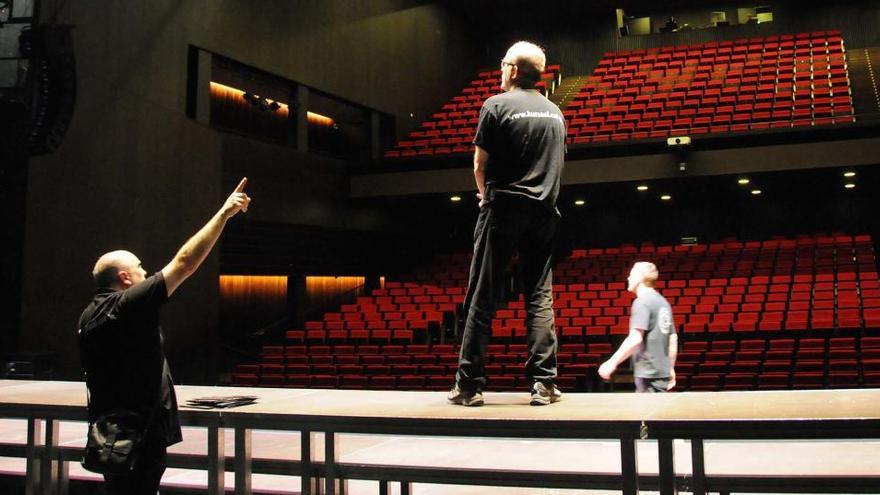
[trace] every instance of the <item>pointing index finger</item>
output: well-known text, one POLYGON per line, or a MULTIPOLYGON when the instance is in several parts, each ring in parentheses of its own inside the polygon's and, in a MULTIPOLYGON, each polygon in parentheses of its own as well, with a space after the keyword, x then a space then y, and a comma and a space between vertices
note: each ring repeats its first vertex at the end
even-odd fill
POLYGON ((237 187, 236 187, 234 192, 238 193, 242 192, 244 188, 247 183, 247 177, 244 177, 240 182, 237 187))

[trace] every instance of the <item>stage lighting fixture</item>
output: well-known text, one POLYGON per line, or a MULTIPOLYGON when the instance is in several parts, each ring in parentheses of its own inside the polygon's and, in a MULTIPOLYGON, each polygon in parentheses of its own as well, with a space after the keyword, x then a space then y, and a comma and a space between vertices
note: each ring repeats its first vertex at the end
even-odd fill
POLYGON ((455 202, 460 202, 462 198, 461 197, 457 195, 454 195, 450 197, 450 201, 455 202))
POLYGON ((853 171, 848 171, 843 173, 844 177, 851 178, 849 177, 853 177, 857 174, 853 171))
POLYGON ((857 186, 853 183, 848 183, 843 186, 847 189, 852 189, 856 187, 857 186))
POLYGON ((242 98, 253 106, 257 106, 260 102, 261 101, 260 97, 254 94, 247 92, 242 93, 242 98))
POLYGON ((691 138, 688 136, 679 136, 677 137, 671 137, 667 138, 667 146, 672 149, 678 162, 679 170, 682 174, 687 172, 687 157, 691 142, 691 138))
POLYGON ((751 191, 752 196, 753 195, 758 195, 762 194, 762 190, 758 189, 755 189, 751 191))
POLYGON ((648 190, 648 186, 646 185, 638 185, 636 189, 641 192, 643 192, 648 190))
POLYGON ((664 201, 668 201, 672 199, 671 195, 663 195, 659 197, 661 198, 660 199, 664 201))
POLYGON ((746 185, 750 183, 750 179, 746 178, 741 178, 736 182, 740 185, 746 185))
POLYGON ((11 0, 0 0, 0 25, 9 21, 11 15, 12 9, 12 4, 11 0))
POLYGON ((575 200, 574 203, 577 206, 582 206, 586 204, 585 200, 579 199, 577 200, 575 200))

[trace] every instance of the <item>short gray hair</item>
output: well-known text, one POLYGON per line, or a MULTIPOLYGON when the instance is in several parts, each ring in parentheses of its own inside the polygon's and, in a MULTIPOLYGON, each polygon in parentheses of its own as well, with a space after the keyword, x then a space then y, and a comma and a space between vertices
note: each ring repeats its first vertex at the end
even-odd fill
POLYGON ((541 75, 545 68, 546 64, 546 56, 543 49, 539 46, 533 43, 526 41, 519 41, 511 46, 507 52, 516 66, 520 77, 517 82, 517 86, 527 89, 533 88, 541 81, 541 75))

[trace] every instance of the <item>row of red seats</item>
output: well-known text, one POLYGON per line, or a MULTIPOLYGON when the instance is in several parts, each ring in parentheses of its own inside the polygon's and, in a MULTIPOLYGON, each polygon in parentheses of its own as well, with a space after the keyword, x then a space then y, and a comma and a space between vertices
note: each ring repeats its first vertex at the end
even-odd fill
MULTIPOLYGON (((385 152, 384 157, 391 158, 443 155, 472 151, 470 141, 473 137, 478 119, 478 112, 484 100, 492 95, 500 93, 500 70, 479 72, 479 78, 473 81, 448 103, 444 104, 439 112, 434 113, 428 121, 422 123, 419 129, 410 132, 408 138, 400 141, 392 149, 385 152)), ((560 65, 551 65, 546 67, 537 88, 545 94, 553 93, 560 79, 560 65)))
POLYGON ((676 365, 680 385, 686 390, 733 390, 807 388, 848 388, 880 386, 880 337, 864 337, 860 338, 844 338, 816 339, 810 338, 769 340, 769 346, 762 340, 714 341, 710 350, 707 342, 686 342, 676 365))
MULTIPOLYGON (((851 258, 857 251, 873 271, 831 271, 806 274, 678 280, 661 280, 658 286, 675 306, 676 318, 686 340, 720 331, 729 336, 755 336, 740 331, 799 330, 786 336, 826 328, 834 332, 868 332, 880 325, 880 289, 870 236, 840 236, 740 243, 735 241, 691 246, 624 246, 616 248, 579 250, 562 263, 594 263, 593 269, 609 264, 626 265, 641 254, 660 263, 669 260, 685 263, 689 257, 732 259, 774 252, 770 260, 783 260, 792 253, 810 260, 810 267, 824 259, 851 258)), ((428 311, 406 312, 410 305, 431 307, 430 319, 439 326, 445 316, 439 305, 462 302, 464 287, 442 288, 449 269, 464 270, 469 262, 469 253, 441 256, 420 272, 436 276, 429 284, 408 281, 392 282, 317 322, 308 323, 305 330, 288 331, 288 347, 267 347, 261 364, 236 370, 236 382, 287 387, 298 384, 343 386, 358 377, 370 386, 376 381, 405 387, 419 382, 445 388, 456 364, 456 349, 451 345, 427 347, 411 344, 426 337, 428 311)), ((631 299, 622 282, 600 283, 555 284, 557 325, 562 345, 560 360, 567 380, 582 380, 612 350, 607 335, 628 333, 628 310, 631 299)), ((494 339, 488 365, 511 386, 517 386, 524 356, 524 303, 518 299, 499 311, 493 326, 494 339)), ((714 368, 701 365, 691 369, 684 365, 684 376, 702 376, 714 368)), ((682 353, 687 356, 694 346, 689 341, 682 353)), ((767 373, 780 373, 771 362, 767 373)), ((723 368, 738 372, 741 366, 723 368)), ((764 373, 763 366, 753 371, 764 373)))
POLYGON ((723 64, 711 66, 687 65, 679 67, 658 67, 650 64, 632 68, 637 72, 628 72, 621 68, 614 72, 590 76, 575 97, 575 101, 628 97, 636 98, 679 91, 685 91, 730 88, 738 89, 737 93, 760 92, 762 86, 769 86, 772 91, 776 92, 810 88, 817 89, 837 86, 836 82, 844 82, 848 74, 845 58, 841 55, 824 58, 813 58, 802 62, 794 59, 757 61, 738 64, 723 64))
POLYGON ((818 46, 841 43, 842 41, 840 30, 830 30, 826 31, 804 32, 793 34, 772 35, 766 37, 742 38, 734 40, 705 42, 701 44, 655 47, 614 52, 607 52, 603 55, 603 59, 610 59, 615 63, 636 61, 651 57, 669 53, 684 54, 689 58, 701 54, 711 54, 721 51, 734 50, 738 53, 768 49, 818 46))
POLYGON ((571 259, 592 256, 624 254, 662 254, 702 252, 716 253, 725 251, 755 253, 763 250, 774 251, 781 249, 788 250, 797 248, 818 247, 872 247, 872 242, 869 235, 853 235, 838 234, 834 235, 799 236, 793 239, 779 238, 760 241, 749 241, 729 240, 705 244, 656 245, 649 242, 638 245, 628 244, 618 247, 574 249, 570 255, 571 259))
MULTIPOLYGON (((569 142, 575 144, 664 137, 675 134, 698 134, 761 131, 769 129, 832 125, 854 121, 843 41, 838 31, 805 33, 693 45, 607 53, 566 110, 569 142), (609 119, 597 119, 605 107, 626 108, 616 121, 613 109, 609 119), (757 102, 756 109, 739 108, 746 102, 757 102), (677 100, 679 91, 690 93, 677 100), (651 103, 661 103, 659 107, 649 108, 651 103)), ((482 100, 498 92, 499 70, 483 72, 430 119, 385 154, 385 158, 424 157, 471 152, 470 144, 482 100)), ((558 80, 559 66, 549 66, 541 86, 549 89, 558 80)))
MULTIPOLYGON (((880 370, 880 337, 843 338, 759 339, 698 341, 685 341, 676 365, 680 390, 741 390, 775 388, 842 387, 875 386, 880 370)), ((457 349, 449 345, 440 345, 430 349, 426 346, 413 346, 414 351, 428 352, 437 350, 436 354, 406 354, 401 346, 388 346, 388 353, 375 353, 375 348, 365 349, 358 355, 351 346, 339 346, 331 350, 325 346, 313 346, 313 352, 293 352, 287 355, 285 364, 278 349, 269 349, 263 365, 245 365, 237 367, 238 383, 268 386, 341 386, 354 381, 353 377, 362 376, 366 385, 381 383, 380 388, 410 388, 419 383, 433 383, 440 389, 449 387, 457 360, 457 349)), ((606 343, 572 345, 563 343, 559 354, 561 381, 571 385, 595 372, 596 366, 610 354, 612 346, 606 343)), ((507 347, 493 343, 489 349, 489 364, 487 368, 493 390, 503 390, 525 385, 521 373, 526 346, 518 344, 507 347)))
POLYGON ((684 50, 662 49, 652 53, 632 53, 628 57, 606 54, 566 111, 571 120, 568 129, 569 141, 574 144, 666 137, 672 135, 721 133, 835 124, 854 121, 851 96, 842 43, 838 35, 818 35, 804 37, 804 51, 799 59, 795 49, 784 52, 766 47, 768 43, 778 44, 778 39, 757 40, 707 47, 696 45, 684 50), (730 53, 718 55, 718 50, 723 48, 730 53), (653 61, 663 64, 655 68, 653 61))

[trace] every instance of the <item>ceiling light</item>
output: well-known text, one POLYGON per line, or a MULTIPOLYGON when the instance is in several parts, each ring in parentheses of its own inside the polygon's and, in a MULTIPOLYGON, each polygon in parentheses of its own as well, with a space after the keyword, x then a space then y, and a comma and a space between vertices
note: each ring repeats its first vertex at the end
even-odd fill
POLYGON ((848 183, 843 186, 847 189, 851 189, 855 188, 855 184, 853 183, 848 183))
POLYGON ((646 185, 639 185, 638 187, 637 185, 637 190, 640 191, 646 191, 648 190, 648 186, 646 185))
POLYGON ((753 195, 758 195, 762 194, 762 190, 758 189, 755 189, 751 191, 752 196, 753 195))
POLYGON ((750 183, 750 179, 746 178, 741 178, 736 182, 740 185, 746 185, 750 183))
POLYGON ((848 171, 843 173, 844 177, 850 178, 848 177, 853 177, 857 174, 853 171, 848 171))
POLYGON ((460 196, 456 195, 450 197, 450 201, 455 202, 457 202, 461 201, 462 198, 460 196))
POLYGON ((666 201, 670 200, 673 198, 669 195, 662 195, 660 198, 661 200, 666 201))
POLYGON ((585 200, 581 199, 577 199, 579 200, 575 200, 574 203, 577 206, 582 206, 586 204, 585 200))

